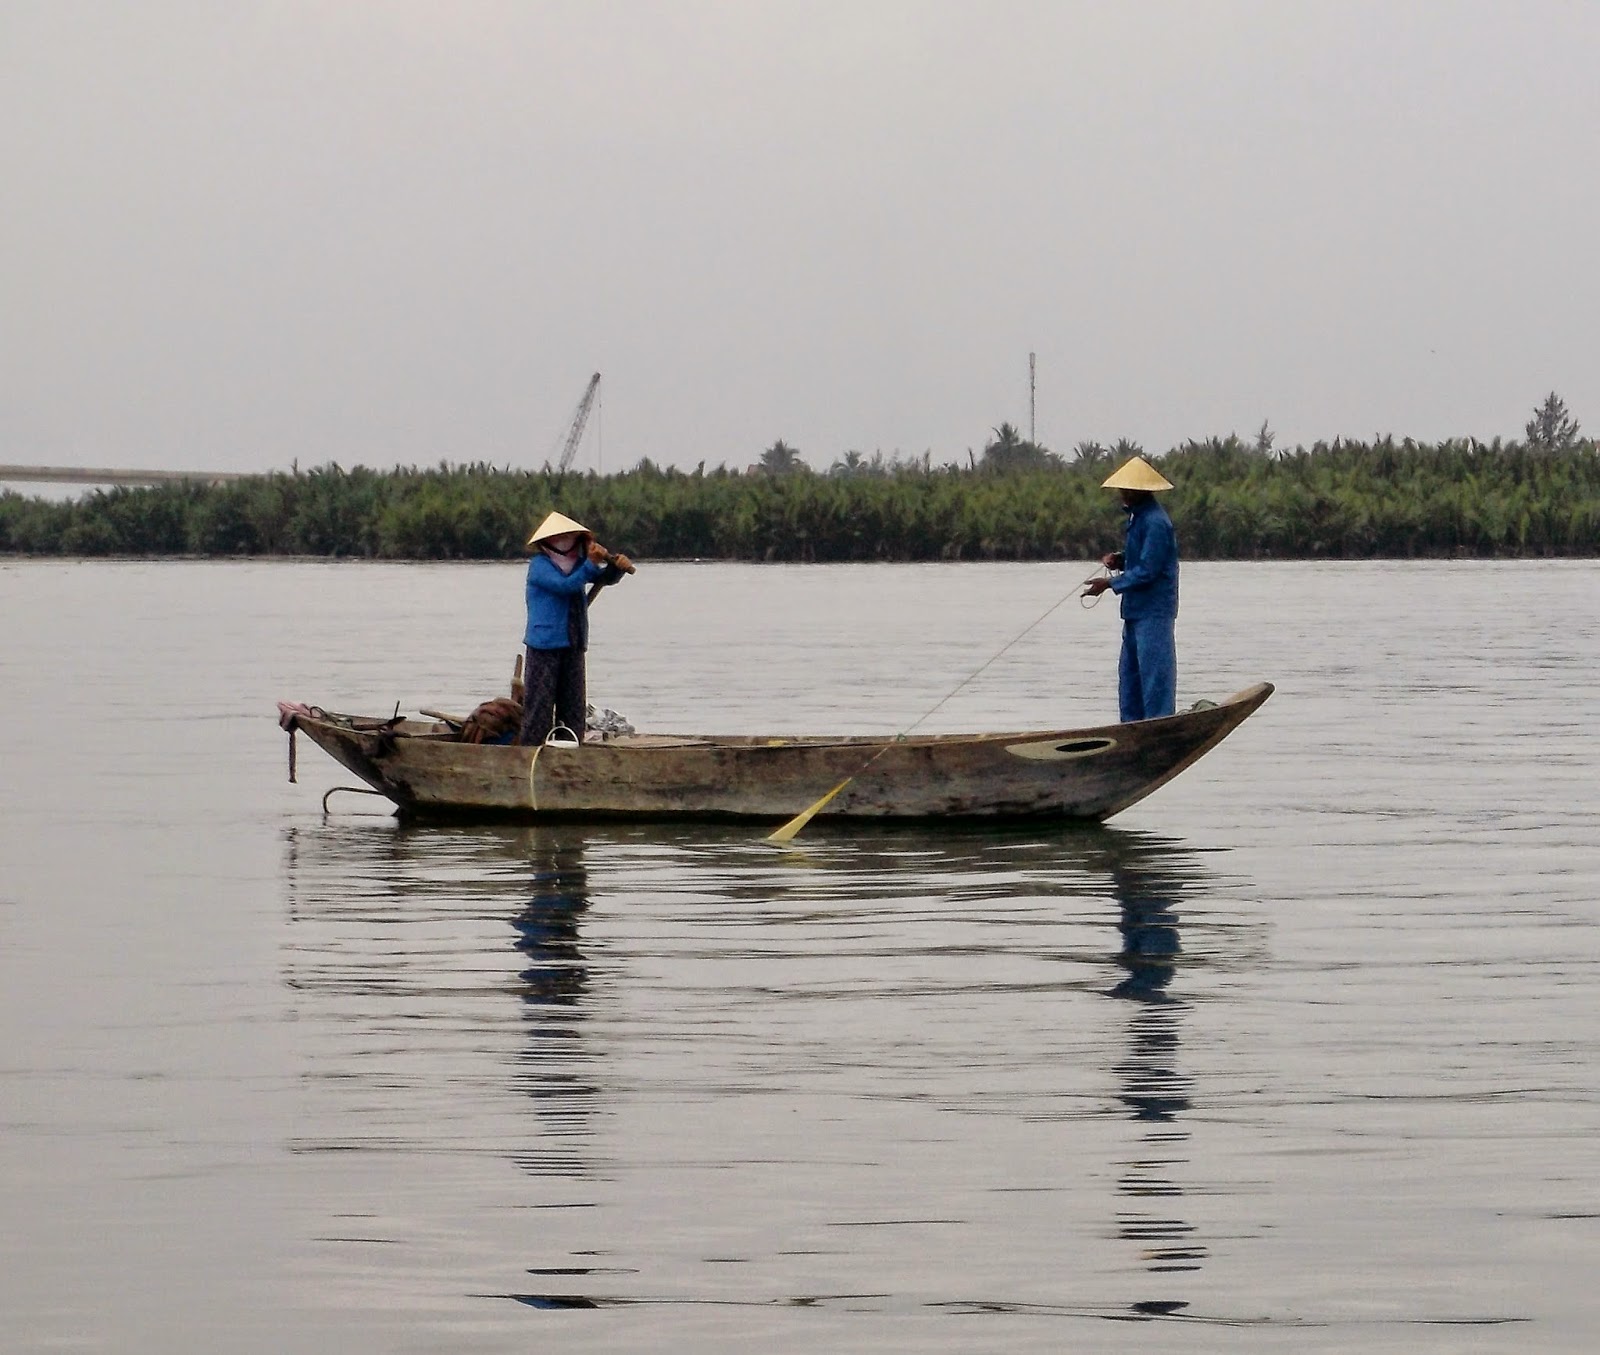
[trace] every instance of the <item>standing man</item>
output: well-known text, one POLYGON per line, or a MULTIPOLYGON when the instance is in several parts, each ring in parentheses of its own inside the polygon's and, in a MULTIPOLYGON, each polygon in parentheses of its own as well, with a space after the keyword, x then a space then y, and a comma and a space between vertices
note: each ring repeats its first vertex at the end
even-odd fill
POLYGON ((1176 708, 1176 677, 1175 622, 1178 610, 1178 547, 1173 523, 1153 495, 1173 486, 1140 456, 1133 457, 1106 479, 1102 487, 1116 489, 1127 515, 1124 551, 1105 555, 1102 562, 1114 576, 1090 580, 1085 594, 1096 597, 1108 588, 1119 595, 1123 628, 1119 668, 1120 719, 1125 722, 1172 715, 1176 708))
POLYGON ((527 620, 525 635, 524 704, 519 742, 525 746, 542 744, 557 725, 564 727, 580 742, 584 739, 586 720, 585 654, 588 637, 588 588, 611 584, 635 570, 627 556, 610 552, 596 542, 588 528, 557 512, 551 512, 527 540, 531 551, 525 589, 527 620))

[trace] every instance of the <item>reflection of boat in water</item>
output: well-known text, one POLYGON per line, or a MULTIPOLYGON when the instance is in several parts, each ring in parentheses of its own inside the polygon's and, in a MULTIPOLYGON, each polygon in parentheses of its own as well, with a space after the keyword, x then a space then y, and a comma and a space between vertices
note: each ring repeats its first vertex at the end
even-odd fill
POLYGON ((1263 683, 1170 717, 1088 728, 1023 732, 895 737, 756 737, 623 734, 578 745, 548 744, 533 748, 462 741, 459 721, 364 718, 283 704, 279 719, 291 735, 299 730, 410 816, 478 819, 735 818, 778 823, 795 815, 841 782, 847 782, 824 806, 819 817, 858 820, 1105 820, 1153 792, 1213 748, 1265 701, 1274 688, 1263 683))
POLYGON ((431 1063, 445 1047, 454 1073, 439 1083, 438 1094, 490 1048, 511 1064, 494 1081, 529 1097, 537 1117, 506 1151, 521 1168, 538 1177, 583 1177, 591 1170, 599 1094, 584 1033, 584 1021, 596 1001, 592 968, 581 947, 581 923, 590 906, 583 836, 571 827, 475 827, 420 831, 369 817, 286 833, 291 932, 287 942, 288 980, 305 1020, 320 1011, 349 1064, 323 1073, 337 1085, 386 1084, 399 1062, 431 1063), (375 1061, 366 1055, 387 1031, 401 1029, 412 1036, 375 1061), (520 1036, 507 1047, 502 1028, 517 1017, 520 1036), (506 991, 521 995, 519 1010, 505 1003, 506 991))
POLYGON ((1209 1144, 1195 1152, 1194 1108, 1214 1109, 1215 1086, 1186 1065, 1181 1039, 1194 1007, 1252 949, 1221 876, 1196 849, 1152 834, 1106 828, 824 827, 794 852, 774 852, 737 825, 412 825, 386 818, 354 818, 291 829, 287 870, 293 922, 284 944, 324 1145, 344 1150, 378 1144, 419 1181, 437 1160, 498 1159, 500 1173, 464 1167, 458 1181, 499 1207, 543 1209, 522 1301, 539 1308, 630 1300, 628 1275, 657 1271, 683 1239, 711 1229, 769 1242, 768 1186, 796 1204, 783 1240, 837 1285, 891 1256, 873 1249, 881 1219, 921 1219, 930 1193, 941 1192, 940 1220, 977 1246, 995 1245, 1042 1298, 1092 1250, 1118 1289, 1101 1312, 1154 1317, 1184 1310, 1183 1275, 1208 1262, 1209 1144), (505 1165, 522 1180, 508 1195, 505 1165))

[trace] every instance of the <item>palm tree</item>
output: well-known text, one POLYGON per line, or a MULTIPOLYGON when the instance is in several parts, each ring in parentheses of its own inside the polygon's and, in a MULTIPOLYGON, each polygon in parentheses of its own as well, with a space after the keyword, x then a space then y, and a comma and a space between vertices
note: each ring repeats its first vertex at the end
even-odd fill
POLYGON ((1038 444, 1022 438, 1018 430, 1008 422, 1004 422, 994 431, 994 438, 986 445, 979 465, 983 470, 1003 473, 1041 468, 1059 464, 1059 458, 1038 444))
POLYGON ((763 452, 759 463, 762 471, 769 475, 786 475, 804 472, 809 469, 797 450, 779 439, 763 452))

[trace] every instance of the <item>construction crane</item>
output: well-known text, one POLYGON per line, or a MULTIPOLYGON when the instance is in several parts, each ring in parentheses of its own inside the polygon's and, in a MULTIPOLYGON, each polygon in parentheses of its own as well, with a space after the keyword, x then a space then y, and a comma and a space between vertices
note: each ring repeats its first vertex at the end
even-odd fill
POLYGON ((591 377, 577 407, 556 465, 556 474, 564 474, 569 468, 574 458, 596 398, 601 377, 597 371, 591 377))

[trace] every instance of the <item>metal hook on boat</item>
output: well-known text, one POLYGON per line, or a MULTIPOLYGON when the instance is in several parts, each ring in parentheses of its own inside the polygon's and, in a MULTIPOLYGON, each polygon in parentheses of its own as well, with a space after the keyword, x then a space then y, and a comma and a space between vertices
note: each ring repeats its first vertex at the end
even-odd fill
POLYGON ((372 788, 348 786, 333 786, 322 796, 322 811, 325 816, 329 814, 328 801, 332 794, 339 792, 345 792, 384 797, 384 792, 372 788))

